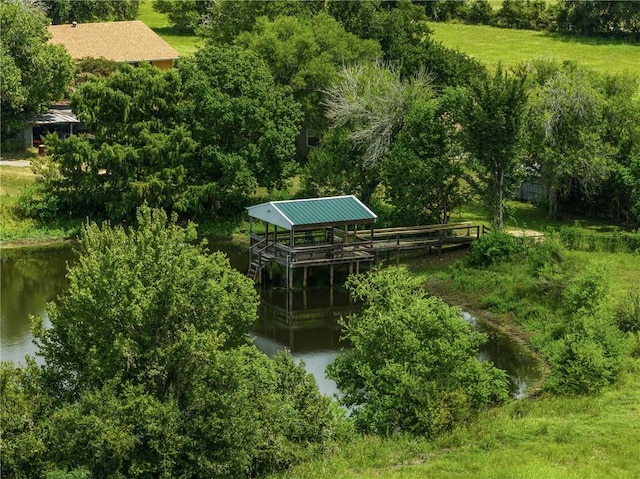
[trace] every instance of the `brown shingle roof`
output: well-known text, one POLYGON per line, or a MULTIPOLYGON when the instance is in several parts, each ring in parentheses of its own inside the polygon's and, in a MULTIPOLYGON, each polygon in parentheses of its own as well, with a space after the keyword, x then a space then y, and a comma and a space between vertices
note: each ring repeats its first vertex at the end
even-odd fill
POLYGON ((48 27, 52 37, 49 42, 65 46, 72 58, 77 59, 89 57, 94 58, 103 58, 119 62, 132 62, 166 60, 178 58, 178 53, 158 35, 141 21, 129 21, 98 23, 79 23, 75 28, 71 25, 52 25, 48 27))

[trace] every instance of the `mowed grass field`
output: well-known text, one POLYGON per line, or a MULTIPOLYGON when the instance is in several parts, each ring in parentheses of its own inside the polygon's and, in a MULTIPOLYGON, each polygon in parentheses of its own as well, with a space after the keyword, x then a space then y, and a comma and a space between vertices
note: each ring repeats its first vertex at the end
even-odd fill
POLYGON ((139 12, 137 19, 143 22, 160 36, 176 50, 180 55, 185 56, 192 54, 204 43, 202 39, 196 36, 182 33, 171 27, 165 15, 152 9, 152 0, 146 0, 140 3, 139 12))
POLYGON ((560 61, 574 61, 580 64, 601 72, 620 73, 626 72, 640 76, 640 44, 627 43, 613 40, 568 36, 554 33, 507 29, 478 25, 470 25, 446 23, 431 23, 430 26, 433 30, 433 38, 447 47, 459 50, 493 69, 500 63, 506 67, 514 67, 520 63, 536 59, 548 59, 560 61))

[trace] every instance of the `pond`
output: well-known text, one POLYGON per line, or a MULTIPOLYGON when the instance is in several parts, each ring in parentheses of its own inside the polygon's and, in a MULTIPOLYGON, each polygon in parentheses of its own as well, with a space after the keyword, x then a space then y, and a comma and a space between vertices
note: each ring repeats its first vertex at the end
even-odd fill
MULTIPOLYGON (((325 377, 325 367, 335 359, 341 348, 349 346, 340 339, 340 329, 337 323, 339 317, 357 311, 358 307, 344 288, 327 286, 319 275, 313 287, 289 291, 276 287, 261 287, 259 317, 253 328, 254 341, 258 348, 270 356, 285 348, 289 349, 296 360, 304 360, 307 371, 314 375, 322 392, 330 396, 337 392, 336 385, 325 377)), ((73 262, 74 254, 69 247, 41 251, 24 250, 12 253, 10 258, 3 257, 1 264, 0 330, 1 334, 0 357, 3 361, 24 362, 25 353, 35 357, 36 350, 30 330, 30 315, 40 315, 46 318, 44 311, 45 305, 64 291, 68 284, 65 276, 67 263, 73 262)), ((512 396, 523 397, 530 386, 537 383, 541 378, 540 366, 535 357, 518 343, 501 334, 486 323, 464 314, 464 319, 471 322, 479 330, 488 334, 489 340, 480 351, 480 360, 492 360, 496 366, 506 370, 510 378, 512 396)), ((248 268, 248 254, 245 247, 226 242, 210 243, 210 247, 226 253, 233 267, 243 272, 248 268)))

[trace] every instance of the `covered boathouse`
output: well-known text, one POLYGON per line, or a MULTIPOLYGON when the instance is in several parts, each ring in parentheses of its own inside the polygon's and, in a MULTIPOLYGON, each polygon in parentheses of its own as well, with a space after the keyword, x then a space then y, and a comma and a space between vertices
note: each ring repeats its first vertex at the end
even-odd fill
POLYGON ((334 273, 337 268, 343 267, 348 268, 350 272, 358 272, 361 264, 372 265, 375 259, 373 252, 373 226, 378 216, 353 195, 342 196, 267 202, 247 208, 250 222, 249 275, 256 283, 261 283, 265 270, 271 277, 275 268, 280 268, 284 274, 288 288, 292 290, 294 271, 301 270, 303 275, 303 286, 307 286, 309 267, 328 266, 330 274, 330 284, 334 285, 334 273))

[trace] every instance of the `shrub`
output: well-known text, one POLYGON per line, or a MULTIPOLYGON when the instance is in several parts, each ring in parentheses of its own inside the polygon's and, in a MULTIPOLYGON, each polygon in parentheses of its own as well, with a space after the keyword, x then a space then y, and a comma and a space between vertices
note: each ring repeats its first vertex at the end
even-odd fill
POLYGON ((559 265, 563 262, 563 248, 559 241, 552 236, 541 241, 535 241, 527 245, 526 256, 528 266, 531 273, 537 276, 544 271, 555 271, 559 265))
POLYGON ((459 310, 451 307, 438 298, 428 296, 403 269, 391 268, 386 270, 360 277, 351 277, 348 283, 355 297, 365 301, 365 309, 342 322, 345 336, 351 341, 353 348, 342 353, 328 369, 328 375, 335 380, 342 394, 341 402, 351 409, 356 427, 362 431, 386 435, 405 432, 433 437, 470 418, 482 408, 505 399, 507 395, 506 374, 489 363, 478 361, 477 355, 482 336, 472 333, 469 324, 463 321, 459 310))
POLYGON ((621 330, 627 332, 640 332, 640 290, 635 291, 629 291, 626 298, 618 307, 616 313, 616 323, 621 330))
POLYGON ((610 282, 607 265, 602 263, 590 264, 570 282, 563 294, 564 304, 569 319, 560 335, 559 341, 551 347, 550 360, 552 364, 552 373, 546 387, 555 392, 585 394, 594 393, 615 380, 622 369, 626 355, 631 351, 632 344, 626 335, 616 325, 608 303, 608 297, 610 282))
POLYGON ((34 184, 26 187, 20 193, 17 204, 19 214, 23 217, 30 218, 42 221, 53 221, 60 218, 62 211, 59 198, 40 184, 34 184))
POLYGON ((523 246, 515 237, 503 231, 495 231, 482 237, 477 241, 473 243, 468 256, 467 261, 470 266, 479 267, 485 267, 503 261, 508 261, 512 259, 523 251, 523 246))
POLYGON ((588 394, 598 392, 605 386, 614 381, 622 370, 626 355, 631 351, 631 341, 615 325, 609 316, 602 314, 590 314, 583 310, 573 316, 563 338, 558 342, 550 359, 552 363, 552 372, 546 386, 549 390, 560 393, 588 394))
POLYGON ((589 265, 570 282, 563 294, 564 304, 569 313, 575 313, 582 309, 593 314, 599 309, 606 307, 606 302, 610 288, 611 282, 609 275, 609 265, 606 263, 594 263, 589 265))
POLYGON ((576 220, 573 225, 569 226, 562 226, 559 230, 559 234, 561 243, 567 248, 573 250, 580 249, 583 243, 583 235, 580 229, 580 223, 576 220))

